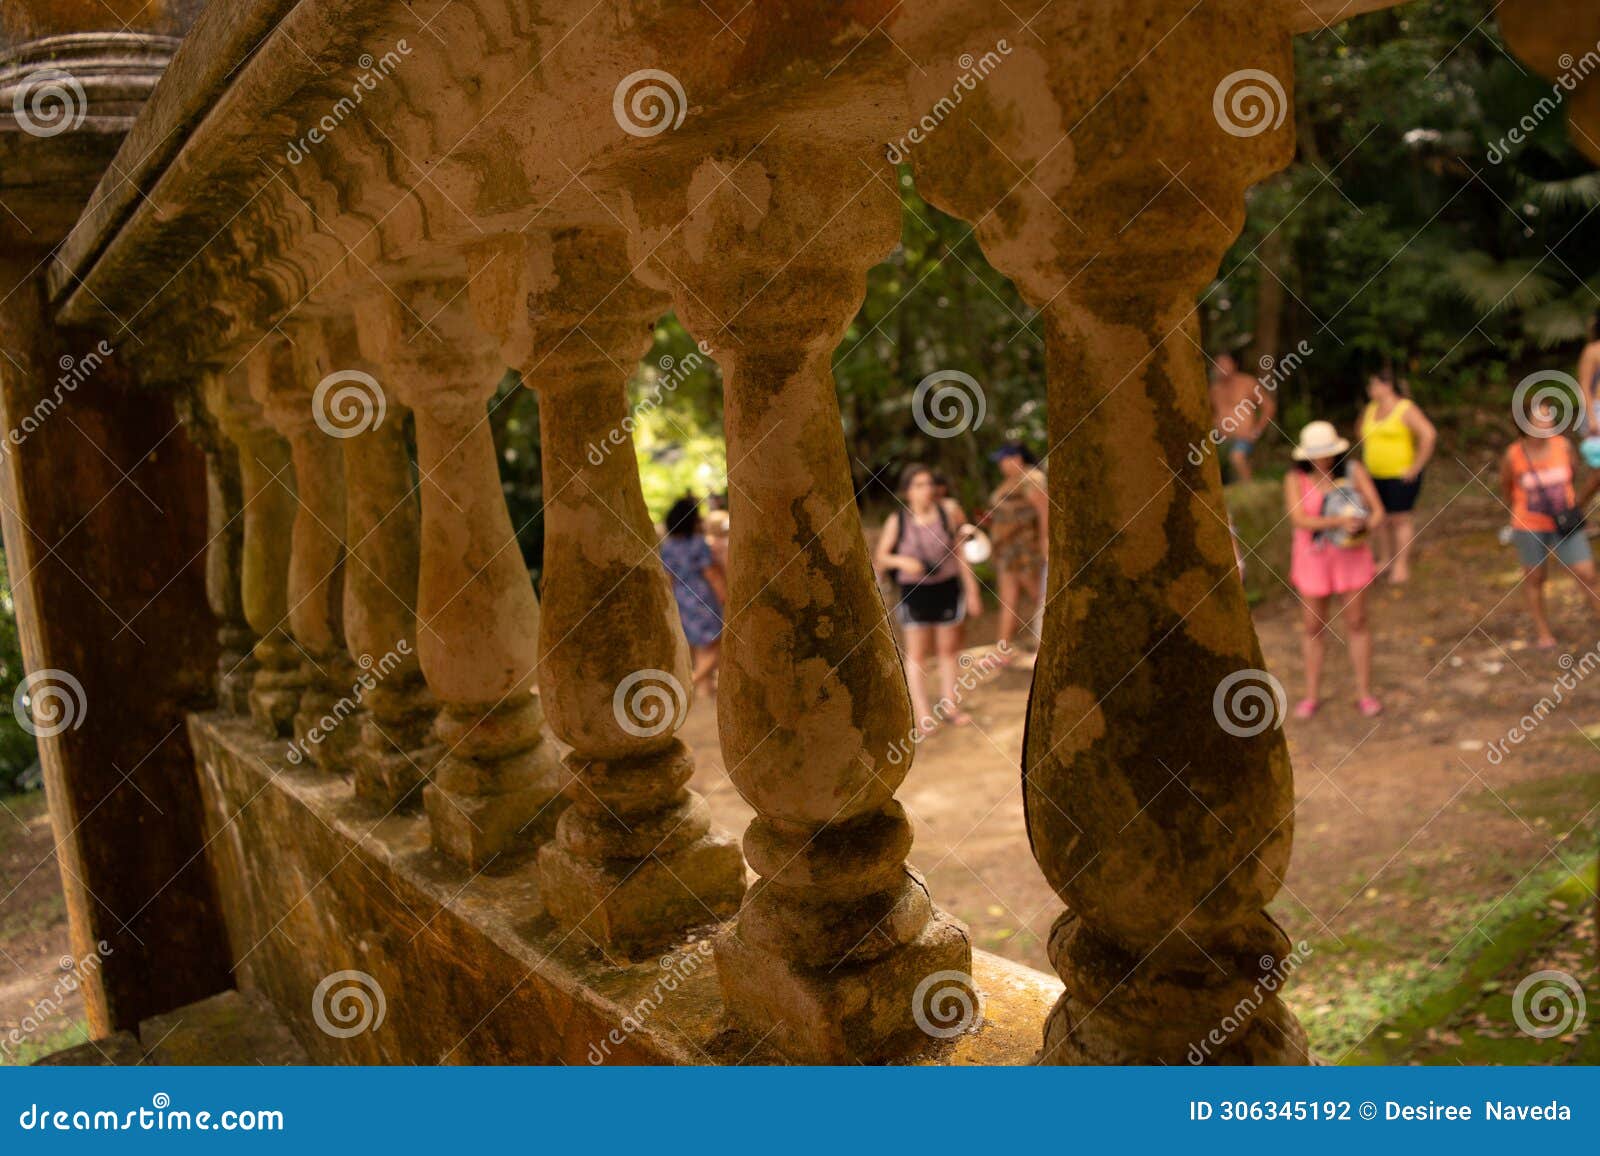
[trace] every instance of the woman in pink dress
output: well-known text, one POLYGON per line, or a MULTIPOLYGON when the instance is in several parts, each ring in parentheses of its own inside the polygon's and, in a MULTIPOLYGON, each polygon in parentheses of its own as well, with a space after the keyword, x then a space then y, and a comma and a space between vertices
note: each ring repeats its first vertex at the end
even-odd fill
POLYGON ((1294 527, 1291 580, 1303 603, 1302 643, 1307 693, 1294 709, 1296 718, 1309 719, 1317 712, 1327 635, 1336 619, 1346 634, 1358 695, 1357 708, 1365 718, 1380 714, 1383 705, 1371 694, 1371 637, 1367 614, 1367 589, 1377 573, 1368 535, 1383 522, 1383 507, 1371 478, 1357 461, 1345 457, 1351 446, 1329 422, 1318 421, 1307 424, 1292 455, 1302 465, 1284 478, 1287 515, 1294 527), (1335 598, 1340 606, 1330 615, 1335 598))

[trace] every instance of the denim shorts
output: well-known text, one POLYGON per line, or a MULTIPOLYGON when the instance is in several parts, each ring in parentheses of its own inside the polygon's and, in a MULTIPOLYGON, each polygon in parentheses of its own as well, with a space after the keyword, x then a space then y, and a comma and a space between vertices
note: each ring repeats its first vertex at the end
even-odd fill
POLYGON ((1532 569, 1544 564, 1551 553, 1566 566, 1576 566, 1592 560, 1592 551, 1584 530, 1580 529, 1563 538, 1554 532, 1537 532, 1518 529, 1513 532, 1513 542, 1517 550, 1521 563, 1525 568, 1532 569))

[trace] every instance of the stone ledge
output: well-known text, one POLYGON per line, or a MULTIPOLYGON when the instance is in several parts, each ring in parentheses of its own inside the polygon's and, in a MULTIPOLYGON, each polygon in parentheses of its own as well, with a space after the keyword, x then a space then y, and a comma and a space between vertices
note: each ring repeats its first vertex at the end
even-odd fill
MULTIPOLYGON (((239 989, 271 1000, 314 1063, 529 1063, 764 1064, 785 1062, 768 1046, 729 1027, 711 953, 712 925, 647 961, 610 961, 583 937, 560 931, 543 907, 534 863, 524 861, 502 874, 472 874, 431 850, 425 818, 390 814, 354 797, 349 780, 281 762, 282 745, 259 737, 246 720, 210 713, 189 718, 206 813, 207 856, 221 894, 239 989), (318 1025, 312 1002, 319 985, 340 972, 359 972, 369 979, 367 1013, 352 988, 340 1004, 338 982, 327 987, 321 1018, 342 1034, 369 1017, 367 1029, 333 1036, 318 1025)), ((930 1046, 904 1062, 939 1065, 1023 1064, 1038 1050, 1041 1026, 1062 987, 1055 978, 977 950, 973 970, 985 1007, 979 1029, 930 1046)))

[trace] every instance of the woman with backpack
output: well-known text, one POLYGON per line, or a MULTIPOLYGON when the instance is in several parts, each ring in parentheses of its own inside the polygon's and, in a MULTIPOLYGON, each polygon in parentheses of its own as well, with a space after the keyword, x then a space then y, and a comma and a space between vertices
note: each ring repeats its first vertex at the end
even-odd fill
POLYGON ((942 721, 954 726, 968 725, 971 720, 960 708, 957 683, 965 617, 982 612, 977 581, 959 548, 970 527, 957 501, 939 498, 936 475, 929 467, 913 464, 903 471, 900 482, 901 509, 889 516, 880 535, 875 560, 880 569, 891 573, 900 595, 895 615, 904 630, 908 687, 918 730, 925 735, 942 721), (923 663, 936 651, 941 695, 936 711, 929 706, 923 663))
POLYGON ((1330 422, 1314 421, 1304 427, 1292 456, 1299 466, 1284 476, 1286 513, 1294 528, 1290 579, 1302 601, 1302 647, 1307 693, 1294 709, 1296 719, 1309 719, 1317 712, 1327 636, 1333 617, 1341 617, 1354 672, 1359 713, 1370 718, 1382 713, 1382 704, 1371 692, 1372 637, 1367 617, 1367 589, 1377 574, 1369 534, 1383 524, 1384 510, 1372 480, 1360 463, 1349 456, 1350 444, 1330 422), (1340 601, 1336 616, 1329 616, 1335 600, 1340 601))
POLYGON ((1570 444, 1559 427, 1556 407, 1547 401, 1536 401, 1524 421, 1519 418, 1522 435, 1504 454, 1501 469, 1501 489, 1506 504, 1511 510, 1512 539, 1524 571, 1523 583, 1527 605, 1534 622, 1539 649, 1553 650, 1559 645, 1548 622, 1544 590, 1550 557, 1573 574, 1600 615, 1600 588, 1590 545, 1584 530, 1583 509, 1600 487, 1600 473, 1592 474, 1580 494, 1575 484, 1576 458, 1570 444))

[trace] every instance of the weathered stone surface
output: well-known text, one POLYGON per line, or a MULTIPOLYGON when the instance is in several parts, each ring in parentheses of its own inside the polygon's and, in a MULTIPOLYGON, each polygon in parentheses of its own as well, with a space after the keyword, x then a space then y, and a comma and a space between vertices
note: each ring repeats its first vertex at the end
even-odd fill
MULTIPOLYGON (((757 1034, 731 1030, 708 939, 701 934, 636 963, 608 960, 548 916, 541 896, 540 873, 530 864, 506 874, 478 874, 432 850, 426 821, 418 816, 380 816, 334 779, 270 762, 282 751, 244 722, 213 714, 190 719, 212 838, 207 854, 221 890, 241 989, 270 1000, 315 1063, 770 1064, 786 1058, 757 1034), (313 1011, 316 988, 336 972, 361 970, 385 992, 382 1025, 340 1039, 318 1028, 313 1011)), ((1053 978, 978 951, 970 970, 983 997, 983 1020, 954 1038, 908 1038, 902 1062, 1021 1064, 1037 1049, 1038 1024, 1061 988, 1053 978)), ((870 1014, 894 1015, 886 1004, 870 1014)))
POLYGON ((923 923, 916 936, 895 951, 872 962, 806 966, 745 941, 738 925, 723 932, 716 941, 718 973, 729 1009, 736 1019, 761 1032, 770 1031, 773 1044, 784 1054, 806 1063, 841 1064, 882 1062, 914 1052, 930 1038, 918 1021, 918 990, 924 980, 942 973, 970 977, 973 965, 969 934, 964 924, 938 911, 923 923))
POLYGON ((580 858, 555 842, 539 850, 540 887, 551 915, 564 927, 569 927, 603 947, 631 957, 677 941, 685 929, 728 918, 737 911, 744 889, 744 863, 736 841, 725 836, 707 834, 663 860, 655 858, 613 860, 580 858))
POLYGON ((309 1063, 308 1055, 271 1004, 258 997, 230 990, 207 999, 146 1020, 139 1027, 139 1037, 151 1064, 163 1066, 212 1065, 266 1066, 301 1065, 309 1063))

